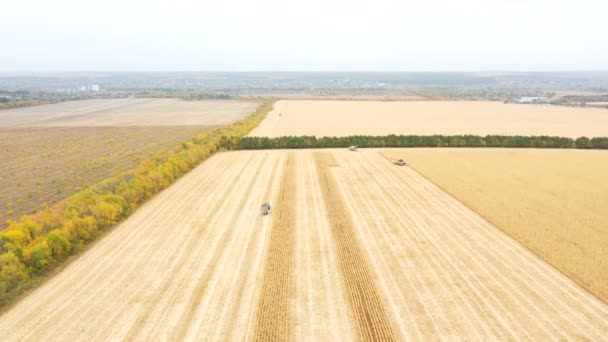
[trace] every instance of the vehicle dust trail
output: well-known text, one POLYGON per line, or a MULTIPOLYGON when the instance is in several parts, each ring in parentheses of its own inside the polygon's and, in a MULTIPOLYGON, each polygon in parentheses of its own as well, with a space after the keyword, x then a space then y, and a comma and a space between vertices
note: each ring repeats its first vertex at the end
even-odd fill
POLYGON ((293 155, 289 153, 279 187, 278 195, 272 214, 272 224, 266 257, 259 301, 257 306, 256 325, 253 339, 259 341, 282 341, 293 340, 292 331, 292 314, 290 310, 290 299, 294 288, 293 281, 293 275, 295 216, 296 174, 295 162, 293 155))
MULTIPOLYGON (((382 243, 375 258, 396 266, 387 274, 380 268, 376 269, 381 279, 397 278, 400 286, 384 296, 409 298, 404 303, 411 309, 404 311, 415 314, 415 322, 431 322, 436 330, 433 336, 458 337, 468 339, 579 339, 602 340, 608 333, 608 318, 605 305, 568 279, 476 214, 410 169, 393 165, 373 151, 361 151, 357 153, 334 152, 341 167, 335 169, 336 177, 361 231, 367 232, 364 241, 373 244, 382 243), (416 300, 411 300, 412 295, 424 300, 425 306, 416 308, 416 300), (410 282, 401 280, 410 277, 410 282), (424 281, 416 280, 421 276, 424 281)), ((402 307, 389 306, 393 316, 404 317, 402 307)), ((409 337, 416 338, 412 331, 409 337)))
POLYGON ((341 268, 346 285, 352 309, 361 339, 367 341, 392 341, 397 339, 382 298, 374 282, 373 274, 367 261, 367 257, 362 250, 355 232, 350 214, 344 204, 342 196, 330 168, 336 165, 335 159, 330 152, 316 152, 315 157, 323 195, 327 208, 334 238, 336 242, 341 268))

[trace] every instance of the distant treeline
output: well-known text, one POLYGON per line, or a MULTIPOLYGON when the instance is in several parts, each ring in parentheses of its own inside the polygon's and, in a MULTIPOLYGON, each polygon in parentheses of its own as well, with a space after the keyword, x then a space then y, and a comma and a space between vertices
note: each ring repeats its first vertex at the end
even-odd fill
POLYGON ((137 168, 104 180, 72 195, 52 206, 44 208, 32 215, 25 215, 16 221, 8 221, 8 227, 0 232, 0 307, 6 304, 22 291, 33 286, 51 269, 61 264, 71 255, 81 250, 106 230, 124 219, 155 194, 167 187, 177 179, 221 149, 220 142, 227 139, 236 140, 252 131, 272 108, 272 102, 266 102, 252 114, 243 119, 228 125, 204 132, 189 142, 182 143, 179 147, 165 151, 142 162, 137 168))
POLYGON ((608 102, 608 94, 604 94, 606 95, 567 95, 560 98, 559 101, 566 102, 586 102, 590 103, 597 102, 608 102))
POLYGON ((232 99, 236 98, 227 93, 220 92, 212 93, 196 93, 184 91, 179 91, 167 89, 164 90, 160 89, 158 90, 144 91, 138 92, 135 96, 139 98, 180 98, 184 100, 190 101, 211 100, 222 100, 232 99))
POLYGON ((373 136, 355 135, 357 136, 335 137, 293 136, 286 136, 273 138, 263 137, 223 137, 220 143, 221 147, 227 149, 251 150, 258 149, 292 149, 346 147, 354 145, 364 148, 369 147, 492 147, 517 148, 549 148, 608 149, 608 137, 591 138, 581 137, 576 139, 552 136, 515 136, 493 135, 480 136, 474 135, 399 135, 373 136))
POLYGON ((56 103, 58 100, 18 100, 14 101, 6 97, 0 97, 0 110, 17 108, 49 104, 56 103))

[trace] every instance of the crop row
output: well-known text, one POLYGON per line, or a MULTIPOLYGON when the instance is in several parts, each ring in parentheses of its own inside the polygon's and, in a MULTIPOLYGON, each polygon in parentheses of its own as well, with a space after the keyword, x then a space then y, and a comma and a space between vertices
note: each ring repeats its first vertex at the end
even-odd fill
POLYGON ((291 329, 292 325, 290 307, 290 299, 293 294, 293 274, 295 251, 295 215, 296 173, 294 157, 289 154, 279 189, 279 196, 273 215, 273 219, 260 296, 257 310, 256 329, 254 339, 261 341, 283 341, 291 339, 292 334, 291 329))
POLYGON ((329 220, 337 248, 338 255, 349 299, 361 340, 366 341, 395 341, 396 337, 390 321, 389 315, 381 298, 379 291, 374 282, 374 277, 366 256, 361 247, 350 215, 345 205, 339 188, 330 169, 336 162, 331 154, 317 152, 315 156, 321 186, 322 194, 327 206, 329 220))

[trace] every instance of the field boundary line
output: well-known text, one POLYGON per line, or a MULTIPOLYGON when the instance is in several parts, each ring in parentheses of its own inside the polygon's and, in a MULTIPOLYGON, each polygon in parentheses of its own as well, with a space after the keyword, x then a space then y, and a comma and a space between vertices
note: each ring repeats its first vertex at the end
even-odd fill
MULTIPOLYGON (((588 289, 584 284, 574 277, 562 271, 541 255, 537 253, 522 242, 502 229, 499 224, 495 223, 484 215, 474 209, 466 203, 461 200, 454 194, 443 187, 426 176, 412 165, 408 164, 407 167, 427 181, 429 182, 448 195, 453 199, 473 212, 482 220, 488 224, 495 227, 497 231, 503 234, 513 241, 539 258, 543 262, 561 274, 565 275, 568 279, 572 280, 575 284, 600 301, 604 303, 608 304, 605 300, 588 289)), ((381 151, 377 151, 378 154, 388 161, 392 163, 389 157, 384 155, 381 151)))
MULTIPOLYGON (((523 252, 525 252, 524 246, 497 227, 491 227, 492 223, 486 220, 475 211, 465 205, 424 177, 418 177, 413 181, 434 193, 444 196, 449 201, 436 201, 439 205, 447 211, 443 211, 445 218, 456 220, 460 218, 455 216, 449 207, 456 208, 461 207, 468 210, 466 217, 460 216, 478 228, 495 243, 505 246, 512 244, 523 252)), ((581 287, 566 275, 553 268, 551 268, 555 275, 559 275, 560 279, 554 278, 546 274, 541 268, 548 264, 544 260, 534 253, 520 260, 526 264, 526 265, 536 270, 536 274, 543 279, 559 287, 556 281, 562 281, 563 286, 567 286, 569 290, 563 290, 563 295, 570 297, 574 300, 577 299, 570 290, 580 290, 581 287)), ((557 313, 565 307, 558 308, 555 303, 562 305, 560 296, 549 291, 545 296, 551 296, 546 298, 549 304, 557 313)), ((526 273, 514 278, 519 280, 521 284, 525 284, 532 279, 526 273)), ((496 259, 496 263, 502 264, 504 268, 509 266, 501 261, 502 251, 500 255, 489 254, 496 259)), ((536 296, 541 297, 540 290, 528 289, 536 296)), ((412 174, 419 176, 417 172, 411 169, 403 169, 412 174)), ((600 302, 594 299, 592 304, 595 308, 600 302)), ((577 321, 583 324, 589 324, 583 320, 578 317, 577 321)), ((395 177, 402 177, 401 172, 394 172, 395 177)), ((559 330, 563 328, 554 325, 555 330, 559 330)), ((587 328, 597 329, 594 325, 587 328)), ((584 294, 588 294, 588 291, 583 291, 584 294)), ((459 243, 466 243, 464 240, 459 243)))
MULTIPOLYGON (((500 283, 512 301, 518 302, 520 307, 533 308, 537 313, 530 313, 533 320, 540 320, 544 312, 538 307, 538 303, 531 303, 529 298, 530 294, 546 301, 549 306, 557 312, 563 310, 556 308, 555 303, 561 303, 561 299, 548 291, 543 298, 541 289, 526 287, 535 278, 530 278, 527 272, 520 275, 514 273, 509 282, 501 282, 501 272, 500 267, 507 268, 512 267, 505 262, 504 252, 500 248, 490 253, 470 247, 475 255, 474 262, 498 283, 500 283), (519 286, 514 285, 513 281, 517 281, 519 286), (489 263, 492 267, 483 267, 489 263), (486 263, 479 262, 484 259, 486 263)), ((501 231, 486 221, 478 218, 477 213, 453 198, 450 194, 435 186, 435 184, 427 180, 411 169, 401 169, 408 172, 394 172, 393 175, 403 180, 411 178, 412 185, 409 180, 405 182, 413 189, 419 186, 446 199, 441 200, 431 199, 444 210, 439 215, 444 218, 455 221, 464 220, 468 221, 492 241, 492 246, 497 243, 501 246, 512 244, 516 247, 520 247, 518 242, 507 235, 503 235, 501 231), (465 208, 467 213, 458 215, 455 211, 461 211, 465 208), (415 178, 410 177, 415 174, 415 178)), ((534 254, 528 254, 525 259, 517 259, 535 269, 545 263, 534 254), (529 264, 533 261, 538 262, 537 266, 529 264)), ((558 326, 550 320, 543 318, 542 320, 553 327, 553 331, 560 335, 565 326, 558 326)), ((464 246, 469 243, 466 238, 459 234, 451 237, 455 241, 464 246)), ((544 279, 548 279, 540 269, 536 274, 544 279)), ((539 327, 549 333, 546 329, 546 325, 544 324, 539 327)), ((571 281, 560 272, 559 276, 571 281)), ((570 291, 563 294, 571 296, 570 291)), ((562 334, 559 338, 566 338, 562 334)), ((525 314, 530 314, 528 309, 525 314)), ((438 219, 433 216, 432 220, 438 219)), ((501 297, 506 298, 506 294, 501 297)))

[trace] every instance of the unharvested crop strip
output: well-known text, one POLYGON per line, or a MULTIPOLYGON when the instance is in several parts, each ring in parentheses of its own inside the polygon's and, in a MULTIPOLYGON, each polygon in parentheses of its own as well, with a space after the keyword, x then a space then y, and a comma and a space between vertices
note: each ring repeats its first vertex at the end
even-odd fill
POLYGON ((315 152, 315 160, 318 170, 320 186, 328 211, 329 220, 336 243, 339 261, 344 278, 352 310, 361 340, 368 341, 396 341, 396 336, 392 326, 386 309, 374 282, 372 272, 365 255, 358 241, 351 217, 344 203, 338 186, 329 168, 330 165, 337 165, 331 153, 323 152, 315 152))
POLYGON ((262 285, 257 310, 254 334, 254 340, 261 341, 284 341, 293 339, 291 314, 289 309, 290 303, 290 297, 293 292, 293 273, 295 258, 295 212, 296 170, 293 156, 290 152, 287 158, 286 165, 283 173, 277 200, 272 215, 272 223, 268 248, 265 263, 262 285))

